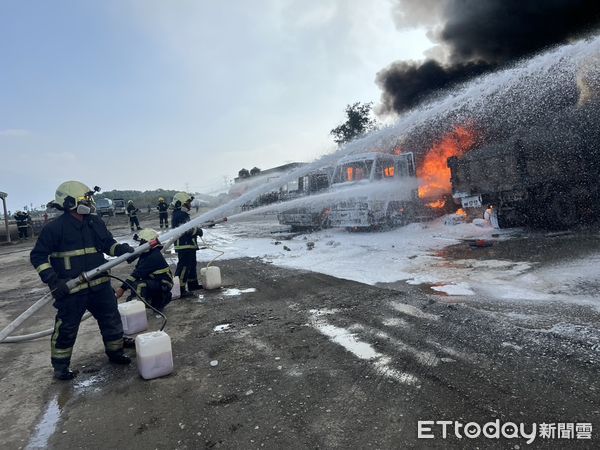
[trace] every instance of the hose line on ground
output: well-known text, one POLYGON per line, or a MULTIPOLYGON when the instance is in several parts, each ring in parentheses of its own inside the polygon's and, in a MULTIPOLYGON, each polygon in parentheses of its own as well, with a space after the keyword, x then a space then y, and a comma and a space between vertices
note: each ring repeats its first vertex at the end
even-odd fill
MULTIPOLYGON (((11 336, 9 335, 15 330, 26 320, 51 300, 47 298, 50 297, 53 291, 47 293, 23 313, 19 317, 3 330, 0 336, 0 343, 15 343, 22 342, 39 338, 49 336, 54 332, 54 328, 51 328, 37 332, 23 335, 11 336)), ((91 313, 87 312, 82 317, 81 322, 91 317, 91 313)))
MULTIPOLYGON (((0 338, 0 343, 18 343, 49 336, 54 332, 54 327, 33 333, 21 335, 11 336, 9 335, 16 329, 26 320, 30 317, 48 302, 48 296, 51 296, 52 292, 51 290, 27 310, 16 320, 3 331, 6 335, 4 338, 0 338)), ((128 286, 135 295, 150 308, 163 318, 163 323, 160 329, 161 332, 165 328, 167 321, 167 317, 161 312, 157 310, 150 305, 140 296, 137 293, 129 283, 113 275, 108 274, 108 276, 115 279, 128 286)), ((93 315, 89 312, 86 312, 82 317, 81 322, 85 321, 93 315)))

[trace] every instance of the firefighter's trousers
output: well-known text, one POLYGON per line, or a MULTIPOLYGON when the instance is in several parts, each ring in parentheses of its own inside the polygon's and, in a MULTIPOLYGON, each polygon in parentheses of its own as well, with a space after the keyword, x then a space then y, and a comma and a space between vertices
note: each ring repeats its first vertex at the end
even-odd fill
POLYGON ((161 228, 163 228, 163 223, 164 225, 164 227, 167 228, 169 227, 168 218, 168 212, 159 212, 160 229, 161 228))
POLYGON ((134 228, 134 224, 136 228, 138 231, 140 228, 139 221, 137 216, 130 216, 130 227, 133 232, 134 228))
POLYGON ((28 238, 28 225, 18 225, 18 229, 19 239, 26 238, 24 239, 28 238))
POLYGON ((197 272, 196 249, 183 249, 181 250, 177 250, 178 258, 178 262, 176 267, 175 276, 179 276, 181 285, 185 286, 186 283, 193 282, 197 282, 197 272))
POLYGON ((51 338, 51 362, 55 369, 69 366, 73 349, 82 317, 87 308, 97 321, 102 335, 106 354, 109 356, 123 354, 123 329, 115 295, 109 283, 104 283, 94 288, 94 293, 86 289, 56 301, 54 305, 57 309, 54 331, 51 338))

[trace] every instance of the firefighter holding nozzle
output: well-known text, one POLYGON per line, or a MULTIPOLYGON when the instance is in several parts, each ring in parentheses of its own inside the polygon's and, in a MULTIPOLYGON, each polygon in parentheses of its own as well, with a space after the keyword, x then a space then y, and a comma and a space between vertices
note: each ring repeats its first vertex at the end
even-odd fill
POLYGON ((66 181, 56 189, 55 200, 51 205, 64 213, 44 226, 30 255, 30 260, 43 282, 48 285, 55 300, 54 306, 57 310, 54 329, 51 339, 51 362, 54 369, 54 377, 61 380, 68 380, 76 377, 76 372, 70 369, 71 356, 82 317, 85 311, 89 310, 98 323, 103 340, 105 352, 111 362, 119 364, 129 364, 132 360, 123 352, 123 329, 116 298, 107 273, 69 289, 66 282, 105 263, 104 254, 118 256, 135 251, 130 245, 117 243, 100 218, 95 213, 94 191, 80 181, 66 181))
MULTIPOLYGON (((124 283, 116 290, 117 298, 120 298, 127 290, 135 290, 135 293, 131 292, 127 300, 133 299, 136 294, 148 302, 157 310, 162 311, 166 305, 170 302, 172 297, 171 290, 173 286, 173 276, 168 264, 161 252, 163 245, 156 245, 141 254, 134 270, 124 283)), ((140 231, 135 239, 142 245, 148 242, 154 241, 158 238, 158 234, 154 229, 147 228, 140 231)))
MULTIPOLYGON (((198 282, 196 253, 199 248, 197 242, 197 237, 201 237, 203 234, 202 228, 195 227, 182 235, 175 243, 174 247, 178 256, 178 262, 176 268, 175 276, 180 277, 181 289, 181 297, 191 296, 190 291, 203 288, 198 282)), ((184 192, 178 192, 173 199, 174 208, 172 216, 172 227, 175 228, 185 223, 190 221, 189 211, 191 210, 191 204, 193 197, 184 192)))

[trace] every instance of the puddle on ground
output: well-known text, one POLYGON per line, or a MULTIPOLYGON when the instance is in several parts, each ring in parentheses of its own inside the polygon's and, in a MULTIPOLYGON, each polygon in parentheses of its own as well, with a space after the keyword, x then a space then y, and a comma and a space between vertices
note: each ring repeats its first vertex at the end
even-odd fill
POLYGON ((58 403, 58 395, 55 395, 47 406, 42 418, 37 426, 34 434, 26 448, 26 450, 47 448, 49 439, 56 430, 60 418, 61 410, 58 403))
POLYGON ((230 288, 223 291, 222 295, 225 297, 230 297, 239 296, 244 293, 251 293, 256 291, 256 289, 254 288, 240 289, 234 288, 230 288))
POLYGON ((99 369, 91 368, 83 370, 75 380, 68 385, 60 386, 60 391, 54 394, 52 398, 47 404, 31 438, 25 449, 44 449, 48 448, 48 442, 57 429, 65 406, 76 394, 81 394, 91 390, 97 391, 101 388, 96 385, 105 379, 99 374, 86 377, 81 374, 97 373, 99 369))

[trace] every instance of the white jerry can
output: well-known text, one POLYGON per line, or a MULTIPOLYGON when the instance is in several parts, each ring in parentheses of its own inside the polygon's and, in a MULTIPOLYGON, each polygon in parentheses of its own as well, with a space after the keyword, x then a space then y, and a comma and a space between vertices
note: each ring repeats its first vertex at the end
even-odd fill
POLYGON ((175 276, 173 280, 173 286, 171 290, 171 295, 172 295, 171 299, 174 300, 180 298, 181 294, 180 281, 178 276, 175 276))
POLYGON ((220 288, 222 285, 221 277, 220 268, 215 266, 208 266, 210 267, 201 268, 200 273, 200 277, 203 288, 208 290, 220 288))
POLYGON ((123 327, 123 331, 125 335, 130 335, 144 331, 148 328, 145 304, 137 299, 117 305, 120 314, 123 327))
POLYGON ((135 339, 136 355, 138 370, 141 376, 147 380, 164 376, 170 374, 173 370, 173 362, 171 342, 170 337, 164 331, 156 331, 138 335, 135 339))

